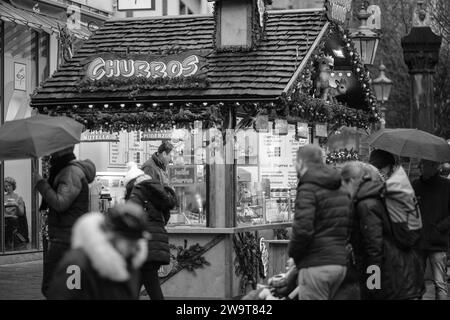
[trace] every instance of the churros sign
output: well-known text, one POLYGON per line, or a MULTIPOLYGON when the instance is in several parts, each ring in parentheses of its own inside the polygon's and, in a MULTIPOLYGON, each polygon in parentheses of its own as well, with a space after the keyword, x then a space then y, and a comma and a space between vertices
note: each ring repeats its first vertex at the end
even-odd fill
POLYGON ((101 56, 96 57, 87 64, 86 72, 86 76, 90 81, 95 81, 118 78, 124 79, 131 78, 145 78, 149 79, 166 78, 183 78, 193 76, 197 76, 203 73, 202 68, 204 65, 204 58, 198 54, 185 53, 182 54, 158 57, 135 55, 127 57, 101 56))

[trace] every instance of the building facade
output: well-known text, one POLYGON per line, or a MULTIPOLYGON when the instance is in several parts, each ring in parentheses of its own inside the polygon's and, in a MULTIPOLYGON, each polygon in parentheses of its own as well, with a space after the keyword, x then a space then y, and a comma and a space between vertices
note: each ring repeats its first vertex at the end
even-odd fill
MULTIPOLYGON (((74 26, 69 27, 70 22, 66 16, 73 1, 46 1, 12 0, 0 2, 0 125, 8 121, 18 120, 32 116, 34 112, 30 106, 30 96, 38 85, 48 78, 68 56, 72 55, 83 41, 89 38, 90 34, 110 16, 109 12, 103 11, 85 6, 79 6, 79 18, 74 26)), ((18 214, 8 206, 8 200, 13 195, 2 192, 0 199, 4 204, 0 213, 0 255, 38 251, 41 247, 40 218, 36 209, 32 204, 38 200, 32 186, 32 164, 31 159, 0 162, 0 188, 4 190, 4 181, 6 177, 14 179, 16 188, 14 192, 23 199, 23 208, 21 213, 20 224, 16 223, 13 216, 18 214)))

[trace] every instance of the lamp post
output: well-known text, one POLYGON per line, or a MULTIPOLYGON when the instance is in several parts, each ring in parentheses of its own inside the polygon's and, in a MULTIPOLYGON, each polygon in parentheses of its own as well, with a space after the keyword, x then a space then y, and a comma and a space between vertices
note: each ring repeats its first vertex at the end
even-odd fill
POLYGON ((381 103, 381 129, 384 129, 386 121, 385 118, 385 113, 386 109, 384 104, 389 98, 389 97, 393 83, 391 79, 388 78, 385 74, 386 67, 382 63, 379 68, 380 73, 378 77, 372 81, 372 85, 375 91, 377 101, 381 103))
POLYGON ((380 37, 377 33, 371 30, 367 25, 367 20, 372 14, 367 11, 367 3, 364 1, 359 12, 358 11, 357 17, 360 21, 360 25, 357 30, 352 33, 351 34, 356 49, 363 63, 368 65, 372 65, 374 61, 380 37))

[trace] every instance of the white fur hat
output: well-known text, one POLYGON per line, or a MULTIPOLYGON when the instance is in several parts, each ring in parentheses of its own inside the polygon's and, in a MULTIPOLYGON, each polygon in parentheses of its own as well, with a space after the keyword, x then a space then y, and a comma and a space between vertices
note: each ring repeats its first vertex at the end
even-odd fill
POLYGON ((127 186, 128 183, 134 179, 145 174, 142 170, 140 170, 135 162, 128 162, 127 164, 127 168, 128 170, 124 178, 123 177, 124 186, 127 186))

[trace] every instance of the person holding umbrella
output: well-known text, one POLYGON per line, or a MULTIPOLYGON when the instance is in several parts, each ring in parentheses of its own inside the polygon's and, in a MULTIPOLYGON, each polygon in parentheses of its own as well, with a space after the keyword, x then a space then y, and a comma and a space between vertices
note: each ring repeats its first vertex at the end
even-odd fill
POLYGON ((413 182, 413 187, 418 198, 420 207, 422 214, 423 227, 421 247, 423 251, 423 265, 425 270, 427 260, 429 260, 431 267, 435 289, 435 296, 436 300, 447 300, 448 291, 447 282, 447 252, 449 248, 450 214, 450 180, 439 175, 439 163, 434 161, 426 160, 421 160, 420 165, 421 177, 417 179, 413 182))
POLYGON ((39 173, 35 173, 36 188, 42 196, 43 202, 40 209, 48 208, 48 226, 49 244, 44 259, 42 287, 42 293, 46 298, 53 274, 56 267, 66 252, 70 249, 71 231, 78 218, 89 211, 89 184, 94 180, 96 173, 96 169, 94 164, 91 160, 77 161, 73 151, 74 145, 51 154, 50 163, 50 172, 48 180, 43 179, 39 173))

